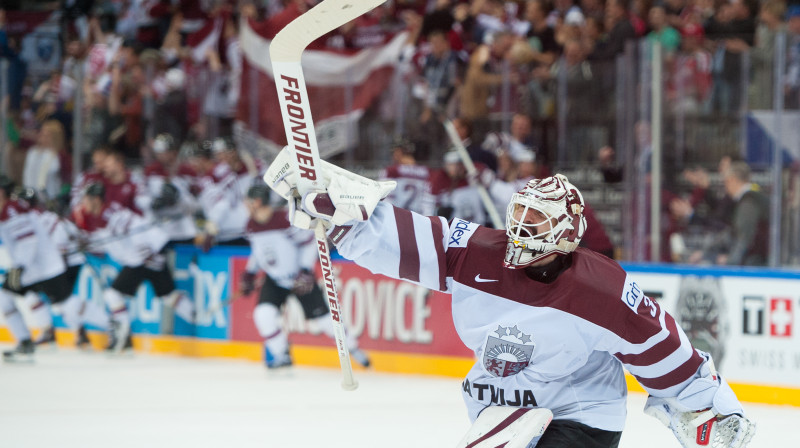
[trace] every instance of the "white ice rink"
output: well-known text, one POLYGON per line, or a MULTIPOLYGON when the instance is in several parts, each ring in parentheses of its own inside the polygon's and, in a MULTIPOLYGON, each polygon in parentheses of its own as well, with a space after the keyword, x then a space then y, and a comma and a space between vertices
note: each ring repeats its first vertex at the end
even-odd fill
MULTIPOLYGON (((39 354, 34 365, 0 364, 0 448, 180 448, 311 447, 334 448, 453 447, 468 427, 457 379, 423 377, 356 371, 361 388, 354 392, 344 392, 339 388, 340 375, 337 370, 298 368, 281 375, 268 374, 261 364, 246 361, 182 358, 137 354, 130 358, 110 359, 101 354, 64 350, 39 354)), ((800 408, 745 404, 751 418, 758 422, 759 429, 751 446, 772 448, 799 447, 796 425, 800 422, 800 408)), ((633 394, 629 400, 629 415, 621 446, 655 448, 679 446, 671 434, 655 420, 642 414, 644 395, 633 394)))

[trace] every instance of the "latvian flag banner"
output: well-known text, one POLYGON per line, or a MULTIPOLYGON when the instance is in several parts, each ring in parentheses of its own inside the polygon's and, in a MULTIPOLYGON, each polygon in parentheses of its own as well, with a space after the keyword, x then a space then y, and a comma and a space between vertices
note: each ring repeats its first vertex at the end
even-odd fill
MULTIPOLYGON (((404 32, 395 35, 382 45, 357 51, 341 51, 314 49, 307 49, 302 55, 302 65, 309 96, 321 157, 325 158, 341 152, 357 143, 356 124, 365 111, 389 86, 408 33, 404 32)), ((241 78, 241 91, 237 114, 239 136, 246 147, 259 151, 267 150, 271 152, 281 148, 286 142, 268 49, 271 40, 266 36, 260 35, 248 22, 243 20, 240 35, 240 42, 244 60, 241 78)))

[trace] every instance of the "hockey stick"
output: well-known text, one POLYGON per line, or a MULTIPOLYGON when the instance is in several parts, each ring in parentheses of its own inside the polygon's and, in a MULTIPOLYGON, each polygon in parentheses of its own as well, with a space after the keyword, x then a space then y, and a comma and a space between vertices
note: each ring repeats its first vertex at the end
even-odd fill
MULTIPOLYGON (((296 168, 299 175, 298 191, 301 195, 314 190, 325 190, 319 169, 320 161, 319 151, 309 104, 309 100, 301 65, 301 56, 304 50, 311 42, 382 4, 386 0, 324 0, 290 23, 279 32, 270 44, 270 55, 287 141, 294 151, 296 168)), ((353 391, 359 386, 354 377, 345 340, 345 330, 335 284, 329 248, 324 227, 320 221, 315 229, 320 262, 334 329, 334 335, 343 374, 342 389, 353 391)))
MULTIPOLYGON (((447 132, 449 138, 456 149, 466 169, 469 178, 477 178, 478 174, 475 166, 461 140, 451 120, 445 118, 443 124, 447 132)), ((496 229, 500 229, 504 228, 504 224, 501 219, 493 201, 491 199, 488 192, 484 186, 478 182, 474 182, 472 186, 476 188, 480 197, 493 225, 496 229)))

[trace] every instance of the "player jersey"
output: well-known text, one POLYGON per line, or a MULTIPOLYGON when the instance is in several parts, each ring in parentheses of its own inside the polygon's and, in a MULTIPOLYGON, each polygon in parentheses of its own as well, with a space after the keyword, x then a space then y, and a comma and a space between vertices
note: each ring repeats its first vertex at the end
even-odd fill
POLYGON ((75 224, 67 220, 63 219, 55 213, 48 211, 39 211, 39 216, 43 227, 46 231, 57 248, 64 258, 67 266, 80 266, 86 263, 86 256, 81 252, 76 250, 77 246, 75 238, 79 233, 79 231, 75 224))
POLYGON ((432 191, 437 207, 447 207, 452 208, 452 212, 450 216, 456 216, 463 217, 473 222, 484 223, 488 219, 477 189, 469 184, 466 179, 462 179, 455 181, 451 180, 444 171, 440 171, 431 176, 432 191))
POLYGON ((200 204, 207 219, 215 224, 218 230, 217 240, 222 242, 235 239, 244 236, 249 216, 244 200, 247 190, 251 184, 253 177, 245 173, 238 173, 232 170, 227 164, 218 163, 209 175, 204 176, 200 181, 201 189, 198 199, 200 204))
POLYGON ((154 162, 145 167, 142 194, 137 202, 145 212, 147 218, 158 221, 160 226, 169 236, 171 241, 179 241, 194 238, 196 231, 193 215, 199 207, 197 201, 191 193, 191 182, 195 172, 186 164, 179 164, 175 173, 171 174, 163 164, 154 162), (163 208, 155 211, 151 209, 152 201, 160 196, 163 185, 169 181, 179 192, 178 203, 173 206, 163 208))
POLYGON ((116 204, 110 204, 104 208, 98 216, 90 215, 84 215, 82 219, 75 224, 89 235, 91 247, 105 251, 110 257, 123 266, 136 267, 141 266, 152 255, 160 252, 169 240, 168 235, 156 225, 139 214, 129 209, 116 204))
POLYGON ((474 352, 477 361, 463 382, 463 394, 472 420, 485 406, 502 405, 523 407, 542 406, 552 410, 556 419, 568 419, 608 431, 622 431, 625 422, 627 389, 623 369, 623 364, 652 396, 674 397, 698 376, 697 371, 706 359, 694 349, 674 319, 655 302, 644 295, 640 286, 614 261, 581 247, 571 254, 571 264, 550 284, 529 279, 524 269, 508 269, 503 266, 507 238, 503 229, 491 229, 460 219, 454 219, 450 225, 441 217, 424 217, 380 202, 369 220, 347 229, 334 228, 331 235, 341 255, 376 273, 409 281, 452 294, 453 323, 463 343, 474 352))
POLYGON ((302 269, 312 270, 317 259, 316 240, 312 231, 298 229, 290 225, 286 210, 278 208, 268 222, 261 224, 251 219, 247 226, 247 236, 251 246, 251 254, 248 264, 248 272, 255 272, 257 268, 264 271, 280 286, 290 290, 295 278, 302 269))
POLYGON ((24 268, 20 280, 22 286, 29 286, 54 277, 64 272, 66 267, 62 257, 39 218, 39 214, 29 208, 27 204, 17 201, 11 200, 6 202, 0 213, 0 239, 7 250, 11 259, 12 266, 24 268))
POLYGON ((139 188, 138 188, 136 183, 132 181, 130 174, 128 174, 123 182, 117 183, 112 183, 106 179, 104 182, 105 189, 106 189, 104 202, 108 204, 116 204, 122 207, 127 208, 136 212, 139 212, 140 210, 136 203, 139 188))
POLYGON ((435 211, 435 201, 431 192, 430 174, 430 168, 420 165, 397 164, 387 168, 381 173, 380 178, 383 179, 393 180, 397 182, 397 186, 389 195, 385 200, 394 205, 406 209, 425 215, 433 215, 435 211))

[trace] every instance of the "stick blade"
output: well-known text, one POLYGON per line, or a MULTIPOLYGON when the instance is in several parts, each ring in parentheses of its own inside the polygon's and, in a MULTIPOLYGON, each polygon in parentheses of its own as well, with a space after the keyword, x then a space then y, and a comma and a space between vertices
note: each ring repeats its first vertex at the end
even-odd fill
POLYGON ((387 0, 324 0, 317 5, 288 24, 275 36, 270 45, 270 57, 272 61, 283 62, 290 62, 299 61, 303 50, 312 42, 318 38, 356 18, 384 3, 387 0))

